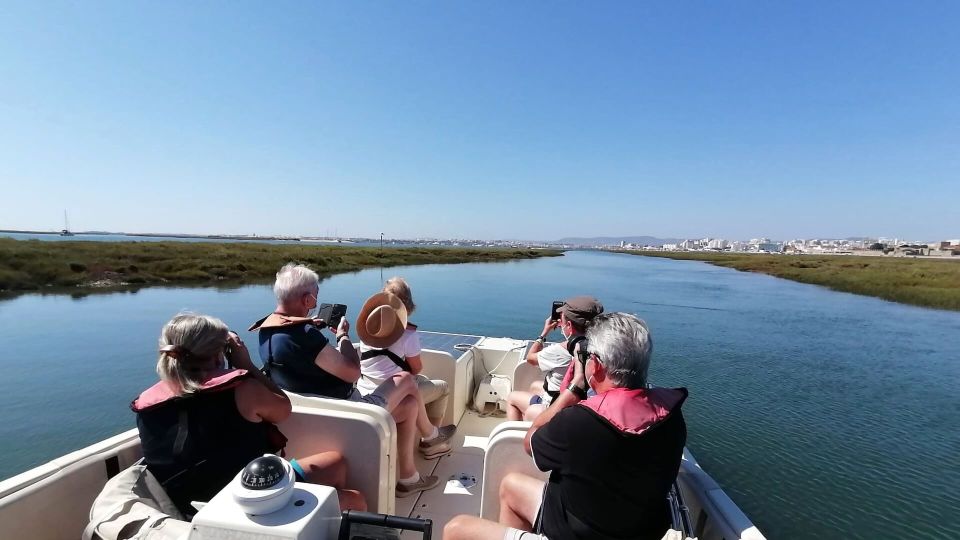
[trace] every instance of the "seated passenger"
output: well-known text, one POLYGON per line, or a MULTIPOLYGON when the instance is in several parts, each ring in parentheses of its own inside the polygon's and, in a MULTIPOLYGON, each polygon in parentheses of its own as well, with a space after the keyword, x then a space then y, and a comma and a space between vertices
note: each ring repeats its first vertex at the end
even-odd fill
POLYGON ((507 397, 507 415, 509 420, 534 420, 562 391, 561 382, 569 366, 576 343, 583 338, 585 326, 595 317, 603 312, 603 306, 597 299, 589 296, 578 296, 566 300, 559 310, 560 316, 559 320, 547 319, 544 323, 543 332, 531 346, 526 358, 527 363, 538 367, 544 374, 544 380, 533 383, 529 392, 520 390, 511 392, 507 397), (544 347, 548 335, 558 327, 566 341, 544 347))
POLYGON ((559 411, 551 420, 532 433, 531 454, 538 469, 551 472, 547 483, 516 472, 506 476, 499 487, 500 497, 499 524, 466 515, 456 516, 444 529, 445 540, 472 539, 574 540, 595 539, 661 539, 670 525, 666 496, 678 473, 686 437, 686 426, 680 409, 687 395, 686 389, 645 388, 653 341, 645 324, 632 314, 612 313, 597 316, 586 332, 586 339, 578 343, 574 382, 578 393, 585 395, 584 379, 597 395, 559 411), (534 523, 540 521, 538 531, 532 532, 534 523))
POLYGON ((374 404, 389 411, 397 424, 398 482, 396 490, 397 497, 404 497, 435 487, 440 482, 437 476, 421 476, 416 469, 414 459, 415 448, 421 443, 428 448, 444 443, 456 432, 456 426, 451 425, 438 428, 430 423, 413 376, 406 372, 387 379, 373 392, 365 396, 356 391, 353 384, 360 378, 360 358, 348 335, 349 325, 344 317, 338 328, 329 328, 336 336, 336 349, 331 345, 318 326, 325 322, 309 317, 310 312, 317 307, 319 276, 306 266, 290 263, 280 269, 273 289, 278 302, 275 312, 254 324, 249 330, 259 329, 260 354, 267 374, 279 387, 289 391, 374 404))
MULTIPOLYGON (((409 316, 413 314, 416 307, 408 284, 402 277, 393 277, 386 282, 383 292, 391 293, 403 303, 394 307, 400 318, 402 330, 398 327, 391 330, 391 334, 385 338, 368 331, 365 324, 360 324, 367 318, 362 315, 358 319, 357 330, 362 342, 360 347, 361 359, 361 377, 357 384, 358 390, 365 395, 373 392, 384 380, 405 371, 414 375, 431 424, 439 426, 445 413, 450 391, 447 381, 430 379, 422 374, 421 347, 416 325, 409 322, 409 316)), ((372 311, 371 303, 372 297, 364 307, 364 311, 372 311)))
MULTIPOLYGON (((164 326, 160 339, 160 353, 156 369, 161 380, 132 401, 131 408, 137 415, 137 424, 146 466, 159 481, 180 511, 187 516, 195 514, 190 501, 208 501, 234 478, 250 461, 267 453, 278 453, 287 441, 275 425, 291 414, 290 400, 254 366, 242 341, 221 321, 212 317, 194 314, 179 314, 164 326)), ((298 480, 337 487, 341 508, 366 510, 365 499, 359 492, 345 489, 346 461, 338 452, 326 452, 290 460, 298 480)))

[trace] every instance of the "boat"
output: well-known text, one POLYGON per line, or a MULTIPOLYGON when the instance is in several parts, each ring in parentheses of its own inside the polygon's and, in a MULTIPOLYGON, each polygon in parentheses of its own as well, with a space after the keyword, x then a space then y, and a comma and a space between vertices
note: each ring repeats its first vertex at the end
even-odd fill
POLYGON ((64 210, 64 227, 65 228, 60 231, 60 236, 74 236, 74 232, 73 234, 69 229, 69 227, 66 210, 64 210))
MULTIPOLYGON (((450 382, 451 395, 443 421, 456 423, 459 431, 451 442, 452 452, 438 460, 427 461, 418 456, 417 470, 441 477, 441 486, 411 497, 396 499, 396 426, 386 410, 367 404, 290 393, 294 413, 278 426, 289 439, 286 451, 290 457, 337 449, 349 457, 348 485, 365 493, 371 512, 410 519, 400 523, 425 523, 433 538, 441 538, 443 525, 456 514, 472 514, 496 521, 499 511, 498 485, 509 472, 522 472, 545 479, 547 474, 538 471, 523 449, 523 438, 530 423, 509 421, 496 413, 497 399, 474 400, 482 382, 496 378, 499 383, 483 385, 504 392, 503 382, 514 388, 526 388, 541 376, 539 370, 523 361, 532 342, 517 339, 420 331, 425 375, 450 382)), ((136 427, 0 482, 0 539, 77 540, 89 522, 91 506, 109 479, 137 462, 142 456, 136 427)), ((675 527, 665 538, 697 538, 703 540, 761 540, 765 537, 723 490, 701 467, 686 448, 677 480, 668 500, 675 527)), ((240 518, 225 522, 237 530, 218 532, 216 538, 253 538, 252 517, 239 513, 240 518)), ((214 537, 201 534, 213 510, 203 507, 190 525, 193 537, 214 537)), ((281 534, 276 519, 256 531, 256 538, 303 538, 281 534)), ((225 489, 207 505, 211 508, 230 499, 225 489)), ((327 538, 337 537, 332 528, 327 538)), ((311 489, 332 489, 309 485, 311 489)))

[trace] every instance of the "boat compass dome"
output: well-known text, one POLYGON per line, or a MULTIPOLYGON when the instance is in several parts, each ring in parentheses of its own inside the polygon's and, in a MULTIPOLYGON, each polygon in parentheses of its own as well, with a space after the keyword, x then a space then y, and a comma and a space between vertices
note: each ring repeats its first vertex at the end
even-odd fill
POLYGON ((285 506, 292 499, 295 477, 292 466, 286 460, 274 455, 268 454, 251 461, 243 470, 232 486, 233 498, 246 514, 253 515, 260 515, 272 513, 285 506))

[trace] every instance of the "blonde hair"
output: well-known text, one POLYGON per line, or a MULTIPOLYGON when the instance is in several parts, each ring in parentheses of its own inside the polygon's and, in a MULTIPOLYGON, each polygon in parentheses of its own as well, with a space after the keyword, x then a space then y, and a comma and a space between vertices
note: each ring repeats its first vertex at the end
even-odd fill
POLYGON ((401 277, 395 276, 386 281, 383 291, 394 295, 400 298, 406 309, 408 314, 412 314, 416 307, 416 305, 413 300, 410 288, 406 281, 401 277))
POLYGON ((228 335, 228 326, 217 318, 205 315, 184 312, 177 315, 164 325, 159 341, 160 353, 156 368, 157 373, 162 380, 175 387, 182 394, 192 393, 201 388, 204 372, 202 367, 209 363, 210 359, 222 351, 228 335))

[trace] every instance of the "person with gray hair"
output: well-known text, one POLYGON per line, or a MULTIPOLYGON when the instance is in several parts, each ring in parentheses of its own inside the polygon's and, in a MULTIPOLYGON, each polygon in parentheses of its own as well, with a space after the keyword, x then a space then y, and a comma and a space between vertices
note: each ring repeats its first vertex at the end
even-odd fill
POLYGON ((500 503, 499 523, 465 515, 454 517, 443 530, 445 540, 473 539, 510 540, 661 539, 671 524, 665 498, 678 473, 686 438, 686 425, 680 408, 687 396, 686 388, 656 388, 646 385, 653 344, 648 326, 633 314, 611 313, 596 316, 586 330, 586 339, 578 342, 572 386, 578 389, 574 394, 585 396, 581 401, 553 411, 556 402, 530 428, 528 450, 539 470, 551 473, 547 483, 521 473, 509 473, 499 485, 500 503), (596 394, 586 399, 587 387, 596 394))
MULTIPOLYGON (((147 467, 156 477, 181 512, 188 516, 194 513, 191 501, 208 501, 254 458, 281 451, 287 440, 274 425, 291 415, 291 404, 287 396, 261 373, 252 362, 243 341, 220 320, 210 316, 181 312, 164 325, 159 342, 159 352, 156 369, 161 380, 140 394, 130 405, 136 415, 141 444, 147 467)), ((325 452, 289 460, 299 480, 337 487, 341 507, 366 510, 365 500, 361 493, 343 488, 346 481, 346 462, 340 452, 325 452)))
MULTIPOLYGON (((274 287, 277 303, 274 312, 253 324, 248 330, 259 330, 260 355, 269 378, 286 391, 368 403, 382 407, 392 415, 397 425, 397 458, 398 478, 395 492, 398 497, 411 496, 439 485, 439 477, 432 475, 420 475, 416 468, 415 457, 417 448, 432 448, 442 445, 456 433, 456 425, 438 426, 431 425, 414 377, 409 373, 402 373, 384 380, 370 393, 363 395, 354 387, 361 374, 360 357, 350 339, 348 321, 344 316, 336 327, 327 326, 325 322, 310 315, 318 305, 319 277, 311 268, 290 262, 277 273, 274 287), (326 327, 335 335, 334 347, 322 331, 326 327)), ((428 459, 441 457, 443 453, 430 455, 424 454, 428 459)))

